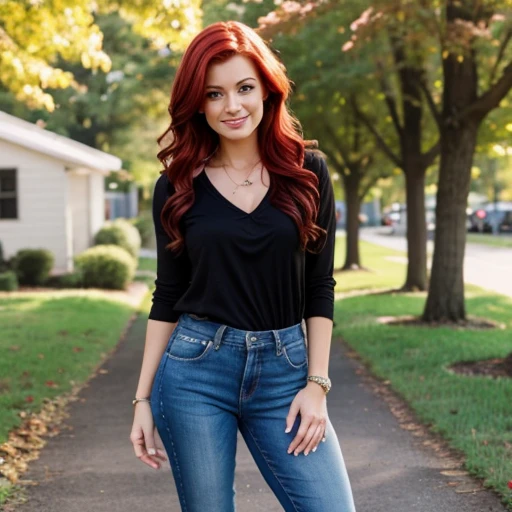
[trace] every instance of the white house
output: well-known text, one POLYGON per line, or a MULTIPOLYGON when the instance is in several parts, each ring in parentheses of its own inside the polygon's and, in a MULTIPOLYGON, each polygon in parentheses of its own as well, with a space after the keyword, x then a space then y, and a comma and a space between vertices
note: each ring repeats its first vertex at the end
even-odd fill
POLYGON ((55 257, 54 273, 73 270, 73 257, 90 246, 94 235, 105 221, 104 177, 111 171, 120 170, 122 162, 119 158, 41 128, 36 125, 0 111, 0 240, 7 259, 23 248, 44 248, 52 251, 55 257))

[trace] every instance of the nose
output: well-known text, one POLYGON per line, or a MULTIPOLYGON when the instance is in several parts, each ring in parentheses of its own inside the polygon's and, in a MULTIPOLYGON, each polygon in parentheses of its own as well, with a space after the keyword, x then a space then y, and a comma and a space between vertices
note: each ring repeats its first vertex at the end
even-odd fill
POLYGON ((241 107, 239 99, 237 95, 235 94, 228 94, 227 96, 226 111, 227 113, 234 114, 240 111, 241 107))

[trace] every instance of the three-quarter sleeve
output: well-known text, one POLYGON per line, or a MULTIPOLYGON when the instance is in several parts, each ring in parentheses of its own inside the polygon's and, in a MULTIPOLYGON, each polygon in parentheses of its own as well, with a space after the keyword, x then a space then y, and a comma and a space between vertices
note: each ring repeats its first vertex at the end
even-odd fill
POLYGON ((156 238, 157 260, 157 276, 155 282, 155 288, 152 299, 152 304, 148 318, 150 319, 174 323, 178 320, 180 313, 173 310, 174 306, 189 286, 191 271, 191 267, 186 248, 179 256, 173 251, 166 249, 166 245, 170 243, 171 239, 164 230, 160 218, 161 212, 169 194, 174 193, 174 189, 168 180, 166 175, 162 174, 157 180, 154 191, 152 211, 156 238))
POLYGON ((325 160, 321 156, 313 155, 312 168, 319 178, 320 204, 316 224, 327 230, 324 246, 317 255, 307 251, 305 257, 305 308, 304 319, 315 316, 327 317, 332 320, 334 316, 334 290, 336 282, 333 277, 336 228, 335 201, 333 187, 325 160))

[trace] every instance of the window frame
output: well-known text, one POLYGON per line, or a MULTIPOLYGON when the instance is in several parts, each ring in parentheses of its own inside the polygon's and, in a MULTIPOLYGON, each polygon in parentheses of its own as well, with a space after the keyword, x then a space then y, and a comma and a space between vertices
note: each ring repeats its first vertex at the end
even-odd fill
POLYGON ((19 198, 18 175, 18 168, 14 167, 0 167, 0 221, 10 221, 19 220, 19 203, 18 198, 19 198), (2 199, 15 199, 15 217, 6 217, 2 216, 2 209, 1 205, 2 199), (13 172, 14 176, 14 191, 6 192, 2 191, 1 183, 3 172, 13 172))

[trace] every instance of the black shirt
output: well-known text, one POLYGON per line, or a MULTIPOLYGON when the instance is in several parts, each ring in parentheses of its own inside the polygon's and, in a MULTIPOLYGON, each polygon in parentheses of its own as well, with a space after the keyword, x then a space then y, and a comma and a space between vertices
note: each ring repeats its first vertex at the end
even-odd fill
POLYGON ((319 254, 313 254, 300 249, 299 231, 293 219, 271 204, 269 198, 270 188, 256 209, 249 214, 238 208, 217 190, 203 170, 194 180, 195 202, 182 218, 186 249, 179 255, 164 248, 171 240, 162 228, 160 213, 167 199, 175 191, 165 173, 156 182, 153 200, 153 214, 157 245, 157 275, 149 319, 171 322, 176 322, 182 312, 193 313, 239 329, 255 331, 286 328, 312 316, 322 316, 333 320, 334 290, 333 265, 336 227, 334 194, 327 166, 322 156, 306 150, 304 167, 316 173, 319 178, 320 206, 316 224, 327 230, 327 241, 319 254))

